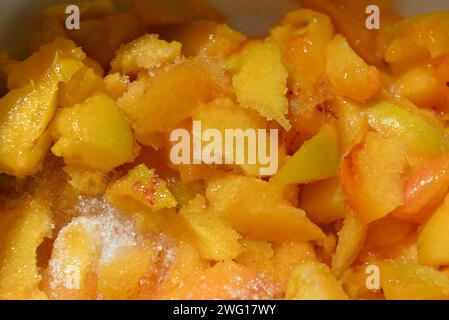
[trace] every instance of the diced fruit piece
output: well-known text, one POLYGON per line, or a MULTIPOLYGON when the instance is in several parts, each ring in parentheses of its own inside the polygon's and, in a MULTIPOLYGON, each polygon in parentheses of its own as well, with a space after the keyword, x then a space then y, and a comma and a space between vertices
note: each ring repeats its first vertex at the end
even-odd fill
POLYGON ((151 252, 152 249, 147 246, 139 246, 131 248, 122 248, 117 254, 114 260, 100 265, 97 271, 98 275, 98 296, 107 300, 129 300, 137 298, 140 290, 140 282, 144 277, 151 264, 155 263, 156 257, 155 251, 153 248, 153 255, 151 252))
POLYGON ((88 19, 81 21, 81 25, 79 30, 68 30, 69 35, 77 44, 83 48, 87 55, 97 61, 104 69, 108 69, 110 63, 114 56, 115 52, 122 44, 127 43, 134 39, 138 36, 138 23, 133 15, 124 13, 109 16, 99 19, 88 19))
POLYGON ((271 181, 277 184, 299 184, 312 182, 326 179, 337 175, 340 158, 339 155, 339 149, 336 129, 332 126, 325 126, 318 134, 304 144, 286 164, 285 164, 271 181))
POLYGON ((425 266, 421 266, 415 263, 407 262, 386 261, 380 264, 381 276, 380 274, 381 286, 387 300, 433 300, 448 299, 449 295, 449 279, 445 275, 430 267, 425 266))
POLYGON ((386 61, 394 64, 407 65, 419 62, 422 56, 432 58, 432 59, 448 52, 449 42, 447 35, 449 31, 449 16, 448 12, 437 12, 439 13, 428 14, 404 19, 393 25, 381 30, 381 43, 384 50, 383 54, 386 61))
POLYGON ((200 55, 205 55, 212 58, 221 59, 228 57, 232 53, 238 50, 242 45, 246 39, 244 35, 232 29, 227 25, 208 20, 198 20, 183 24, 163 28, 165 29, 160 33, 162 38, 172 40, 182 43, 182 54, 188 57, 200 55))
POLYGON ((242 248, 238 241, 240 237, 232 228, 225 223, 211 210, 207 208, 205 199, 201 196, 197 196, 194 200, 180 210, 180 214, 186 223, 187 229, 193 234, 193 243, 198 250, 202 258, 209 260, 221 261, 234 259, 241 253, 242 248))
POLYGON ((134 140, 132 130, 114 100, 105 95, 101 94, 88 99, 83 103, 67 109, 62 109, 56 117, 53 129, 53 135, 57 142, 52 148, 52 152, 56 155, 64 158, 66 164, 83 168, 97 170, 101 172, 108 172, 122 164, 133 160, 135 152, 134 140))
POLYGON ((27 69, 22 78, 18 78, 18 72, 30 63, 38 65, 43 62, 33 60, 42 54, 40 52, 23 63, 19 64, 9 76, 14 86, 25 85, 17 89, 12 90, 0 100, 0 172, 21 177, 32 174, 39 170, 42 162, 51 144, 51 138, 47 128, 57 109, 58 82, 63 81, 68 81, 74 73, 82 67, 82 63, 77 59, 65 58, 56 51, 46 48, 42 52, 49 53, 53 63, 49 65, 48 69, 38 71, 34 73, 27 69))
POLYGON ((297 266, 290 277, 287 288, 286 299, 293 300, 344 300, 348 299, 347 295, 332 274, 328 266, 324 264, 316 262, 307 262, 297 266))
POLYGON ((429 216, 442 201, 447 193, 449 188, 449 154, 445 154, 427 165, 421 168, 410 177, 405 184, 404 191, 404 204, 394 212, 395 216, 409 221, 421 223, 429 216))
POLYGON ((118 208, 129 211, 137 210, 143 206, 153 210, 159 210, 165 208, 174 208, 177 204, 175 199, 167 187, 166 182, 156 175, 154 170, 150 170, 146 166, 142 164, 131 170, 123 177, 109 186, 105 197, 118 208))
POLYGON ((140 71, 145 70, 149 70, 156 68, 180 58, 181 54, 181 44, 177 42, 173 42, 169 43, 163 40, 160 40, 158 35, 148 35, 148 34, 122 46, 117 50, 115 58, 111 61, 111 73, 119 72, 123 74, 136 74, 140 71))
MULTIPOLYGON (((80 15, 81 19, 92 19, 101 18, 113 14, 114 10, 113 3, 109 0, 95 0, 77 4, 80 11, 80 15)), ((41 12, 41 19, 46 20, 54 18, 58 18, 61 22, 65 22, 67 18, 66 8, 70 5, 69 3, 65 3, 47 7, 41 12)))
POLYGON ((300 206, 314 222, 327 224, 343 218, 346 216, 348 209, 343 193, 340 180, 337 176, 326 180, 305 185, 302 187, 300 195, 300 206))
POLYGON ((29 85, 33 85, 37 86, 41 83, 52 83, 57 86, 59 81, 66 82, 70 80, 74 73, 82 67, 82 62, 86 57, 81 48, 77 47, 74 42, 69 40, 58 38, 53 42, 43 46, 39 50, 24 61, 20 63, 11 64, 7 66, 8 80, 8 89, 12 90, 22 88, 29 85))
POLYGON ((175 289, 162 297, 162 299, 179 300, 222 300, 273 299, 273 285, 269 280, 251 269, 232 262, 222 262, 215 265, 215 266, 204 271, 194 274, 186 279, 175 289))
POLYGON ((379 133, 368 133, 363 143, 356 146, 345 158, 340 167, 340 175, 344 193, 349 204, 353 211, 361 218, 363 222, 368 223, 379 219, 390 213, 403 203, 403 196, 404 174, 407 164, 406 153, 403 145, 399 140, 383 138, 379 133))
POLYGON ((253 269, 257 270, 262 273, 267 274, 271 274, 272 270, 272 266, 271 259, 273 258, 274 252, 271 243, 264 241, 253 240, 248 238, 244 238, 240 240, 242 247, 242 253, 234 260, 238 263, 253 269))
POLYGON ((367 110, 368 121, 371 127, 386 137, 399 139, 406 145, 409 156, 415 158, 410 161, 422 163, 440 156, 445 152, 449 151, 449 141, 444 131, 428 122, 426 119, 420 116, 419 112, 415 113, 414 109, 408 110, 388 102, 383 102, 367 110))
POLYGON ((350 98, 363 103, 376 94, 381 87, 380 73, 375 67, 367 65, 351 48, 344 37, 337 35, 329 44, 327 48, 327 52, 326 73, 337 94, 342 97, 350 98))
POLYGON ((205 0, 168 0, 163 2, 156 0, 133 0, 135 12, 139 19, 142 25, 147 26, 169 25, 185 23, 194 20, 203 19, 220 21, 224 19, 223 15, 220 13, 205 0))
POLYGON ((425 224, 418 238, 418 261, 422 264, 437 267, 444 265, 449 265, 449 197, 446 197, 444 202, 435 212, 425 224))
MULTIPOLYGON (((218 99, 208 104, 201 104, 193 111, 192 120, 201 122, 201 129, 203 133, 207 130, 219 130, 224 138, 227 137, 227 130, 242 130, 242 139, 236 134, 233 135, 233 149, 228 148, 223 139, 222 144, 222 150, 215 150, 217 158, 224 164, 229 160, 233 160, 232 163, 237 165, 248 175, 260 176, 265 170, 274 169, 270 171, 277 171, 277 159, 278 155, 270 147, 272 142, 268 131, 266 135, 268 141, 266 143, 267 155, 270 159, 274 158, 276 163, 261 163, 256 159, 251 159, 250 155, 255 155, 259 154, 259 147, 262 143, 258 134, 254 138, 252 143, 250 134, 246 140, 245 135, 248 129, 258 133, 258 130, 265 130, 268 122, 255 111, 237 106, 229 99, 218 99)), ((273 143, 278 143, 274 140, 273 143)))
POLYGON ((151 138, 155 132, 161 132, 171 130, 182 120, 190 117, 199 103, 207 103, 227 93, 226 80, 221 69, 211 62, 198 59, 190 59, 174 66, 150 79, 148 85, 145 78, 132 83, 127 93, 118 101, 123 110, 132 121, 138 141, 145 145, 151 145, 151 138))
POLYGON ((108 74, 104 79, 106 93, 112 98, 117 101, 120 97, 122 97, 125 92, 130 81, 127 75, 121 75, 118 73, 108 74))
POLYGON ((303 241, 316 240, 323 237, 322 231, 308 219, 303 211, 291 205, 284 197, 283 188, 255 178, 234 176, 230 176, 222 178, 217 178, 207 185, 206 196, 212 208, 237 231, 254 239, 270 241, 282 241, 292 240, 303 241))
POLYGON ((314 247, 310 242, 289 242, 291 241, 279 243, 274 245, 274 255, 271 261, 273 270, 272 275, 274 283, 279 287, 281 293, 285 293, 288 281, 294 269, 300 264, 316 261, 317 258, 314 247))
POLYGON ((367 118, 363 106, 350 100, 337 98, 335 103, 337 118, 337 129, 341 153, 346 155, 353 147, 364 139, 369 127, 367 118))
POLYGON ((45 200, 35 195, 34 198, 22 204, 10 212, 6 212, 2 214, 2 218, 0 254, 1 259, 0 268, 0 298, 4 300, 29 299, 43 298, 46 296, 40 290, 38 286, 41 279, 41 275, 37 265, 37 255, 36 250, 44 240, 51 232, 51 212, 49 207, 45 200))
POLYGON ((288 101, 286 97, 287 89, 287 80, 288 74, 282 62, 281 52, 278 44, 272 41, 266 41, 249 47, 232 67, 236 73, 233 78, 233 85, 238 102, 244 107, 256 110, 260 114, 270 120, 276 120, 284 129, 289 129, 291 125, 285 116, 288 112, 288 101))
POLYGON ((103 80, 100 76, 96 74, 94 70, 90 68, 83 68, 78 70, 69 81, 65 83, 61 83, 59 87, 59 92, 58 103, 63 107, 71 107, 75 105, 84 102, 88 98, 98 93, 105 92, 105 85, 103 80))
POLYGON ((333 39, 333 27, 329 17, 319 12, 306 9, 302 9, 288 13, 283 20, 281 25, 271 30, 270 37, 279 43, 282 51, 284 61, 291 77, 292 85, 298 84, 303 87, 308 88, 314 83, 319 81, 323 75, 325 70, 326 57, 325 55, 327 44, 333 39))
POLYGON ((349 211, 344 221, 342 229, 338 233, 338 242, 336 250, 332 260, 332 273, 338 277, 340 276, 342 272, 352 265, 352 264, 356 259, 364 243, 368 230, 368 226, 362 222, 358 216, 349 211))
POLYGON ((379 9, 381 13, 379 18, 382 29, 399 19, 399 18, 393 11, 391 1, 379 0, 360 0, 356 1, 350 0, 301 0, 301 3, 308 8, 322 12, 330 17, 337 31, 343 35, 349 42, 356 52, 370 64, 378 66, 382 66, 382 59, 376 55, 377 41, 379 31, 375 29, 369 29, 366 27, 367 15, 366 11, 369 5, 376 5, 379 9))
POLYGON ((447 92, 447 87, 437 79, 436 75, 432 69, 428 67, 415 67, 410 70, 398 78, 391 86, 391 91, 395 94, 408 99, 419 107, 424 108, 433 108, 435 109, 444 107, 447 102, 446 94, 447 92))
POLYGON ((80 193, 84 195, 99 196, 104 194, 108 185, 110 179, 108 175, 106 174, 95 171, 66 166, 64 170, 69 176, 70 180, 68 181, 72 187, 80 193))

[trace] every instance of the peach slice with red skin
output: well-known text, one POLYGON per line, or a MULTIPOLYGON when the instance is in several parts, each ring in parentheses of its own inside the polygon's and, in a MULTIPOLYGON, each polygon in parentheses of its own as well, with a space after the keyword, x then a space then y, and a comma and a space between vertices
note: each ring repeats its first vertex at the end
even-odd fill
POLYGON ((449 188, 449 153, 437 159, 420 169, 410 177, 405 184, 404 191, 404 204, 395 211, 394 215, 398 218, 417 223, 422 223, 432 213, 435 208, 444 198, 449 188))

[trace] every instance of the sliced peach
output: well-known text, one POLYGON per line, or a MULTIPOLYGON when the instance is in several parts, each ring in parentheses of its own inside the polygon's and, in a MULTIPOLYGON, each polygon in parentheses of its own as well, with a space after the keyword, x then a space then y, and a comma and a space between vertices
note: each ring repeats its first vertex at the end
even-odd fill
POLYGON ((322 231, 308 219, 303 211, 290 204, 284 197, 284 191, 282 187, 255 178, 236 176, 229 176, 221 178, 214 179, 207 185, 206 196, 212 208, 239 233, 258 240, 275 241, 289 241, 287 240, 305 241, 321 239, 323 235, 322 231))
POLYGON ((177 288, 161 297, 162 299, 179 300, 236 300, 259 299, 272 299, 274 290, 271 282, 267 279, 253 270, 233 262, 221 262, 210 268, 189 277, 182 282, 177 288))
POLYGON ((312 182, 326 179, 337 175, 339 163, 339 151, 337 137, 337 132, 333 126, 325 126, 318 134, 304 144, 295 154, 280 170, 271 180, 275 184, 299 184, 312 182))
POLYGON ((327 265, 317 262, 306 262, 297 266, 290 277, 287 288, 286 299, 295 300, 347 300, 348 298, 341 286, 334 277, 327 265))
POLYGON ((363 222, 368 223, 379 219, 387 215, 403 203, 403 194, 404 174, 407 164, 406 153, 404 147, 400 141, 395 139, 389 139, 383 138, 379 133, 368 133, 363 143, 358 145, 346 156, 341 165, 340 170, 340 176, 344 193, 349 204, 353 211, 361 218, 363 222))
POLYGON ((407 262, 386 261, 380 264, 380 276, 381 286, 387 300, 440 300, 449 298, 449 279, 442 273, 430 267, 419 265, 415 263, 407 262))
POLYGON ((449 230, 448 226, 449 220, 449 197, 446 198, 444 202, 435 212, 426 223, 421 231, 418 240, 418 259, 420 263, 431 266, 437 267, 449 264, 449 230))
POLYGON ((406 181, 404 188, 404 204, 394 212, 395 216, 409 221, 421 223, 430 215, 438 204, 442 201, 448 190, 449 178, 449 154, 445 154, 417 171, 406 181))

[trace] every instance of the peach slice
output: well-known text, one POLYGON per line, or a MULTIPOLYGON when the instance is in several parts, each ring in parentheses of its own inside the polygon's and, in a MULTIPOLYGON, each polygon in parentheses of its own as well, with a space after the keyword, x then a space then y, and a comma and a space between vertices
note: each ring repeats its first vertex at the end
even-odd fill
POLYGON ((379 133, 368 133, 363 143, 356 146, 352 150, 345 158, 342 163, 340 169, 340 176, 344 193, 349 204, 353 211, 361 218, 363 222, 368 223, 379 219, 387 215, 403 203, 403 189, 404 179, 403 175, 407 164, 406 153, 403 145, 399 140, 383 138, 379 133))
POLYGON ((394 215, 399 218, 414 222, 421 223, 433 212, 432 210, 442 201, 448 190, 449 178, 449 154, 445 154, 417 171, 409 178, 405 184, 404 191, 404 204, 395 211, 394 215))

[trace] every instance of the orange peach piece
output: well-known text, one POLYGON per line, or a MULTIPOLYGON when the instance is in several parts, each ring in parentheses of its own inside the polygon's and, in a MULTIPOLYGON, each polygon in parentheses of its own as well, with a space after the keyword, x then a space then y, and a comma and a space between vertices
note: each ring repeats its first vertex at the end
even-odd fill
POLYGON ((279 243, 273 245, 274 254, 271 260, 272 270, 272 277, 276 286, 278 286, 281 293, 285 293, 289 278, 296 266, 306 262, 316 261, 317 257, 314 247, 310 242, 296 242, 288 241, 279 243))
POLYGON ((238 263, 253 269, 257 270, 262 273, 267 274, 272 274, 273 267, 272 266, 271 259, 273 258, 274 252, 271 243, 264 241, 253 240, 248 238, 243 238, 240 242, 242 246, 242 253, 234 260, 238 263))
POLYGON ((186 60, 158 74, 154 78, 137 80, 131 84, 128 91, 117 101, 122 109, 131 120, 138 140, 141 144, 151 146, 152 140, 148 138, 153 137, 155 133, 171 130, 183 120, 192 116, 193 110, 201 103, 208 103, 221 96, 225 95, 229 88, 222 69, 214 63, 206 60, 196 58, 186 60))
POLYGON ((309 184, 303 186, 300 193, 300 208, 304 210, 313 222, 327 224, 346 217, 346 213, 348 212, 348 206, 344 197, 340 180, 337 176, 329 179, 309 184))
POLYGON ((339 230, 338 235, 338 242, 335 254, 332 259, 331 269, 333 274, 338 277, 349 267, 354 263, 364 244, 368 229, 368 226, 361 221, 359 217, 352 212, 349 211, 344 221, 342 229, 339 230))
POLYGON ((444 202, 433 214, 426 223, 422 229, 418 239, 418 261, 422 264, 437 267, 444 266, 449 264, 449 244, 448 246, 449 232, 448 224, 449 218, 449 197, 446 196, 444 202))
POLYGON ((375 67, 367 65, 352 49, 345 38, 338 34, 329 44, 327 48, 326 73, 338 96, 345 98, 350 98, 360 102, 365 102, 376 94, 381 87, 381 80, 380 73, 375 67))
POLYGON ((404 204, 393 213, 398 218, 414 222, 421 223, 425 220, 442 201, 448 190, 449 178, 449 154, 445 154, 417 171, 406 181, 404 188, 404 204))
POLYGON ((352 210, 361 218, 363 222, 368 223, 379 219, 390 213, 403 203, 403 193, 404 175, 407 163, 405 148, 399 140, 383 138, 379 133, 368 133, 363 143, 355 146, 349 154, 344 158, 340 167, 340 176, 345 196, 352 210))
POLYGON ((235 258, 242 252, 242 248, 238 240, 241 236, 211 210, 206 205, 206 199, 199 195, 180 210, 179 214, 184 221, 187 229, 193 236, 192 243, 197 249, 203 259, 216 261, 231 260, 235 258))
POLYGON ((392 261, 385 261, 380 264, 380 273, 381 286, 387 300, 440 300, 449 298, 449 279, 442 273, 428 266, 422 266, 416 263, 392 261))
POLYGON ((175 289, 161 297, 162 299, 177 300, 252 300, 272 299, 274 290, 271 282, 263 276, 253 270, 233 262, 220 262, 214 266, 203 271, 192 275, 186 279, 175 289))
POLYGON ((42 278, 42 275, 37 265, 37 255, 36 251, 45 238, 51 234, 52 213, 46 200, 35 195, 32 199, 23 203, 13 210, 2 214, 1 240, 0 251, 1 258, 0 267, 0 299, 13 300, 41 299, 47 296, 40 290, 38 286, 42 278))
POLYGON ((218 178, 213 180, 207 185, 206 196, 212 208, 239 233, 258 240, 273 241, 305 241, 322 239, 324 235, 320 228, 311 222, 302 210, 295 207, 288 202, 284 197, 284 193, 283 188, 256 178, 236 176, 231 175, 223 178, 218 178))
POLYGON ((333 37, 333 27, 329 17, 321 13, 307 9, 301 9, 287 14, 280 25, 274 28, 270 32, 270 37, 279 43, 282 53, 284 62, 292 79, 290 85, 295 86, 299 85, 306 88, 319 81, 325 72, 326 56, 326 47, 333 37))
POLYGON ((105 85, 103 80, 100 76, 95 73, 94 69, 84 67, 76 72, 73 76, 69 81, 65 83, 61 83, 59 87, 59 93, 58 101, 61 107, 71 107, 77 104, 83 103, 86 99, 98 93, 105 92, 105 85))
POLYGON ((318 262, 306 262, 298 265, 294 270, 288 281, 287 290, 285 297, 290 300, 347 300, 348 297, 337 280, 332 274, 328 266, 318 262))
POLYGON ((175 199, 167 187, 167 183, 158 176, 154 170, 148 169, 145 165, 141 164, 132 169, 124 176, 109 186, 105 196, 112 203, 123 210, 128 211, 139 210, 142 206, 152 210, 157 210, 165 208, 173 208, 177 205, 175 199))

